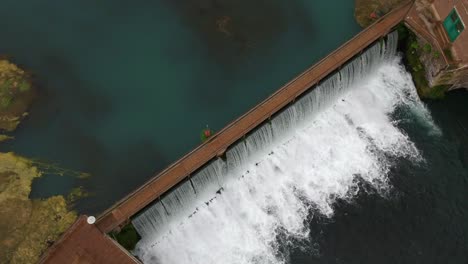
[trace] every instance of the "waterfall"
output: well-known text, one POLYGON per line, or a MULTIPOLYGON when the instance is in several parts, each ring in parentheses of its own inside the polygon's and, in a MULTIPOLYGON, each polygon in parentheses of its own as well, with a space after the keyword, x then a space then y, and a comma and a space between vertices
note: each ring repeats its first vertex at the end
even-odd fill
MULTIPOLYGON (((359 89, 387 63, 396 60, 397 32, 393 32, 383 40, 375 43, 318 84, 233 145, 227 150, 225 160, 218 158, 213 160, 133 218, 132 223, 142 238, 134 253, 141 257, 145 263, 204 263, 243 263, 282 263, 275 246, 276 229, 280 227, 291 235, 299 237, 308 236, 303 223, 311 203, 325 215, 332 214, 331 203, 334 197, 346 197, 356 174, 371 182, 383 182, 389 166, 383 158, 370 151, 370 144, 383 152, 417 159, 419 152, 405 135, 387 117, 405 95, 411 96, 413 102, 417 95, 396 90, 401 98, 395 95, 394 90, 388 89, 379 94, 374 87, 359 89), (203 249, 196 243, 186 246, 181 246, 185 240, 196 240, 205 235, 214 238, 203 242, 203 249), (209 261, 205 254, 210 247, 218 249, 209 261), (249 175, 249 184, 240 182, 249 175), (339 148, 337 144, 350 145, 345 149, 339 148), (350 99, 337 100, 348 94, 350 99), (242 247, 243 239, 249 246, 242 247), (243 231, 228 233, 234 229, 243 231), (305 148, 314 151, 305 153, 305 148)), ((415 108, 425 109, 420 103, 415 108)), ((376 82, 375 87, 382 86, 381 82, 376 82)))
MULTIPOLYGON (((220 159, 216 159, 211 162, 203 168, 197 173, 192 176, 191 179, 194 186, 195 190, 205 190, 205 192, 213 194, 217 192, 223 185, 225 180, 223 177, 226 173, 226 166, 224 162, 220 159)), ((197 192, 197 196, 201 196, 202 192, 197 192)))
POLYGON ((256 154, 263 154, 262 152, 268 148, 273 142, 273 132, 272 127, 270 123, 267 123, 262 126, 256 129, 246 137, 245 141, 249 156, 252 156, 256 154))
POLYGON ((151 240, 161 237, 164 233, 172 228, 180 217, 187 217, 194 213, 195 209, 193 201, 199 201, 206 202, 213 197, 215 193, 221 189, 225 180, 223 177, 226 175, 226 167, 225 162, 220 159, 215 159, 197 172, 188 180, 184 181, 170 192, 169 192, 131 221, 141 236, 151 240))

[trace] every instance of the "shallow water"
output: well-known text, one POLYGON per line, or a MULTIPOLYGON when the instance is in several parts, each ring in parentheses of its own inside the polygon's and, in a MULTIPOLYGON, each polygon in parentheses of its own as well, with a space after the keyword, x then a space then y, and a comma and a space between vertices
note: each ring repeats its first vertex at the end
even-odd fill
POLYGON ((296 75, 356 34, 360 30, 353 18, 353 2, 345 0, 328 2, 299 0, 289 1, 178 0, 134 1, 56 1, 48 0, 35 3, 7 0, 0 3, 2 38, 0 53, 11 55, 20 65, 34 73, 41 95, 31 110, 31 115, 15 133, 16 140, 0 145, 0 150, 14 151, 25 156, 59 164, 61 167, 92 173, 92 178, 82 181, 69 177, 47 176, 35 182, 31 197, 43 197, 58 193, 65 193, 73 186, 82 185, 95 195, 78 203, 78 210, 89 214, 103 210, 200 143, 199 132, 208 124, 213 130, 219 130, 269 95, 296 75))

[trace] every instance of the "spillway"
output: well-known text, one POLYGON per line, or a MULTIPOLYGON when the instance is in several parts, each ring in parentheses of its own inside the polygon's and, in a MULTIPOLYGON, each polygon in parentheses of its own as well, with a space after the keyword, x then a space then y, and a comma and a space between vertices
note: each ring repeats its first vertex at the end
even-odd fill
POLYGON ((332 75, 321 82, 227 150, 225 157, 213 160, 145 209, 132 219, 132 223, 142 238, 134 252, 144 263, 180 264, 185 263, 286 263, 288 259, 286 246, 295 242, 308 240, 308 220, 316 214, 333 216, 333 202, 337 199, 351 200, 359 191, 357 182, 366 181, 377 190, 383 192, 389 189, 387 175, 395 157, 402 157, 418 162, 424 161, 420 153, 404 132, 400 130, 391 114, 400 106, 418 114, 431 130, 437 131, 426 108, 419 100, 410 77, 401 64, 396 53, 397 33, 393 31, 386 39, 375 43, 332 75))

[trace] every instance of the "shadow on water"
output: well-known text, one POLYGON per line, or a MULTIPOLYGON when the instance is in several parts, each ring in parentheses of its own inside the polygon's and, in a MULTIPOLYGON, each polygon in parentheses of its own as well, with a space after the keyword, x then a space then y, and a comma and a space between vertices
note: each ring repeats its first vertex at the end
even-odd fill
POLYGON ((91 177, 84 187, 92 193, 98 193, 101 199, 97 203, 93 196, 86 199, 81 200, 78 205, 85 208, 91 212, 95 212, 102 209, 102 204, 107 205, 113 204, 122 198, 122 194, 128 193, 128 190, 133 190, 137 188, 150 177, 147 175, 153 175, 157 172, 161 171, 168 162, 163 153, 158 152, 158 148, 151 142, 143 140, 135 142, 131 145, 126 146, 118 152, 114 152, 108 149, 107 153, 108 159, 103 161, 102 156, 98 157, 98 163, 102 162, 106 165, 97 164, 98 167, 94 169, 98 175, 102 175, 104 177, 91 177), (125 184, 120 183, 120 179, 125 179, 125 184))
POLYGON ((193 1, 187 0, 177 0, 173 1, 165 0, 165 3, 178 13, 181 20, 196 33, 204 45, 211 58, 227 69, 239 67, 243 59, 260 49, 265 49, 269 47, 269 43, 276 40, 291 26, 304 27, 304 34, 313 34, 310 22, 304 13, 304 9, 300 2, 288 2, 276 0, 269 1, 259 0, 197 0, 193 1))
MULTIPOLYGON (((67 194, 74 186, 82 186, 91 196, 78 200, 76 205, 77 209, 83 208, 89 213, 97 213, 105 206, 111 205, 117 201, 130 190, 134 190, 147 180, 149 175, 153 175, 158 171, 162 170, 168 163, 163 154, 159 152, 152 142, 146 141, 139 141, 135 142, 131 145, 120 147, 119 151, 115 151, 104 146, 95 139, 87 135, 72 134, 67 132, 67 134, 76 136, 74 145, 67 145, 67 149, 73 151, 74 160, 86 165, 89 171, 93 171, 93 175, 98 175, 101 177, 93 177, 82 179, 74 179, 69 175, 60 176, 47 174, 40 178, 35 180, 33 184, 32 198, 39 198, 59 194, 67 194), (125 184, 122 184, 121 179, 125 179, 125 184)), ((63 142, 71 142, 64 138, 63 142)))
MULTIPOLYGON (((92 84, 88 83, 77 74, 72 63, 66 60, 65 56, 53 54, 43 55, 43 65, 48 71, 60 73, 60 77, 63 81, 73 93, 67 93, 65 98, 61 100, 60 104, 68 104, 68 107, 73 107, 80 113, 81 117, 94 121, 111 112, 111 103, 108 97, 100 92, 101 91, 92 88, 92 84)), ((56 101, 49 98, 50 94, 46 94, 40 98, 43 100, 47 100, 50 102, 56 101)), ((44 87, 46 92, 54 92, 44 87)), ((60 108, 56 110, 60 112, 60 108)))
MULTIPOLYGON (((212 61, 216 66, 217 74, 222 78, 213 85, 211 80, 201 79, 192 84, 197 87, 203 87, 204 90, 190 89, 190 97, 197 101, 203 102, 200 106, 215 106, 222 107, 229 103, 232 96, 232 88, 239 79, 251 78, 245 74, 246 68, 262 71, 258 68, 268 68, 255 62, 260 54, 267 54, 272 51, 275 42, 280 41, 292 29, 302 32, 305 40, 314 39, 318 41, 319 37, 315 29, 317 21, 313 21, 307 13, 303 3, 299 1, 288 1, 274 0, 270 1, 258 0, 197 0, 193 1, 187 0, 165 0, 165 4, 171 8, 179 17, 183 24, 190 29, 201 44, 207 59, 212 61)), ((178 56, 176 50, 172 56, 178 56)))

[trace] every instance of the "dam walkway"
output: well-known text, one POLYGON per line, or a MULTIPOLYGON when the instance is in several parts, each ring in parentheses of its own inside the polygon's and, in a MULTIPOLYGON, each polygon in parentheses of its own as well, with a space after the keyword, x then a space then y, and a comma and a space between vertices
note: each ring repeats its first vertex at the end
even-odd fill
POLYGON ((268 119, 327 76, 342 66, 348 61, 376 41, 391 32, 394 27, 404 20, 413 5, 412 0, 389 13, 364 30, 323 59, 286 84, 265 100, 218 132, 208 140, 173 164, 118 202, 99 216, 95 224, 87 224, 85 215, 81 217, 43 256, 40 263, 84 263, 115 264, 140 263, 106 234, 117 229, 128 222, 131 217, 214 158, 222 156, 231 145, 268 119))

